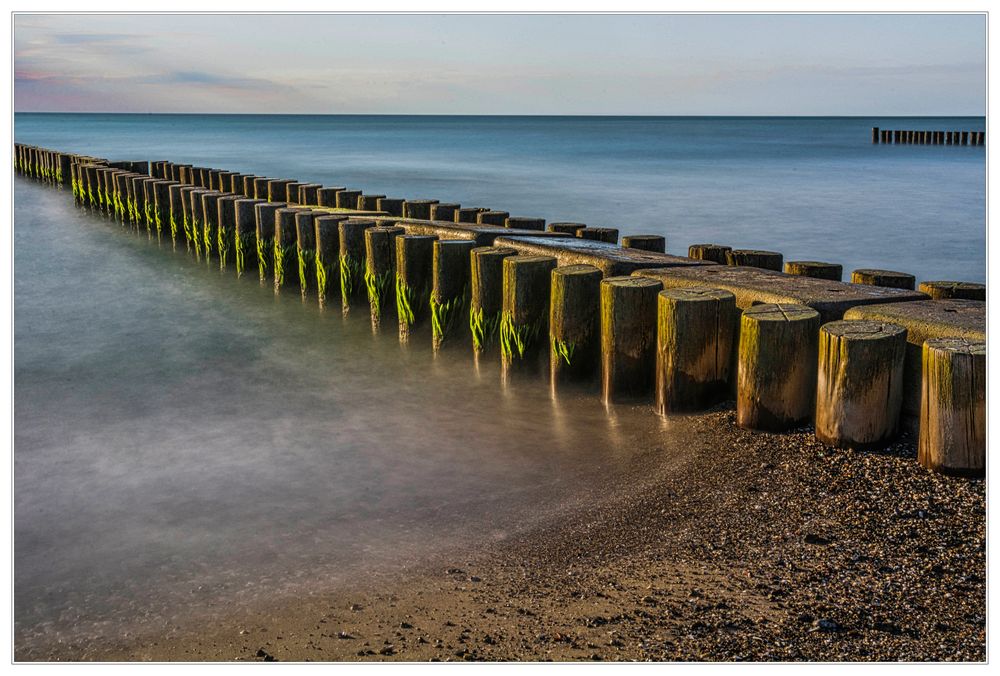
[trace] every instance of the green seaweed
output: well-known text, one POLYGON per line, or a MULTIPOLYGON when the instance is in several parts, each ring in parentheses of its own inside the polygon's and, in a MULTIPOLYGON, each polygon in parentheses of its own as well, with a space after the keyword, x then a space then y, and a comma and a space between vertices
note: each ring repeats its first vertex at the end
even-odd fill
POLYGON ((462 293, 442 303, 431 297, 430 302, 433 339, 438 343, 443 342, 453 331, 457 322, 463 311, 467 301, 469 289, 467 284, 462 293))
POLYGON ((550 336, 551 349, 553 353, 563 360, 564 360, 567 365, 571 365, 574 352, 576 347, 576 343, 559 340, 553 336, 550 336))
POLYGON ((270 267, 267 254, 273 246, 273 238, 263 239, 259 237, 257 239, 257 251, 259 275, 261 280, 265 280, 269 272, 270 267))
POLYGON ((483 309, 470 309, 470 328, 472 335, 473 346, 478 351, 483 351, 494 339, 497 334, 501 318, 499 313, 494 313, 487 317, 483 309))
POLYGON ((238 235, 235 240, 235 250, 236 270, 238 275, 242 275, 246 268, 246 259, 245 261, 246 252, 250 250, 251 244, 251 239, 256 240, 256 234, 251 232, 238 235))
POLYGON ((317 251, 316 256, 317 288, 317 293, 321 303, 325 301, 328 281, 331 272, 330 267, 325 262, 320 251, 317 251))
POLYGON ((274 242, 274 279, 276 287, 282 286, 285 282, 285 265, 287 261, 287 257, 291 256, 293 250, 296 245, 286 245, 282 246, 276 239, 274 242))
POLYGON ((87 200, 89 205, 92 206, 96 204, 96 200, 94 192, 92 185, 88 184, 87 189, 87 200))
POLYGON ((61 183, 63 182, 63 175, 61 170, 57 170, 55 173, 56 182, 61 183))
POLYGON ((228 256, 230 248, 229 242, 230 242, 232 233, 225 230, 224 228, 220 227, 217 234, 217 246, 220 263, 220 268, 225 268, 227 263, 228 256))
POLYGON ((340 278, 342 298, 347 302, 354 296, 355 287, 357 280, 361 275, 361 262, 352 256, 342 254, 340 257, 340 278))
POLYGON ((200 256, 201 252, 202 237, 201 232, 202 229, 200 220, 196 217, 191 217, 191 233, 190 242, 193 246, 195 253, 200 256))
POLYGON ((534 343, 541 331, 541 324, 515 324, 509 313, 503 312, 500 327, 500 336, 501 352, 506 359, 523 358, 525 353, 534 343))
POLYGON ((386 272, 377 275, 366 269, 364 277, 368 292, 368 296, 371 308, 372 317, 377 320, 381 315, 382 299, 390 290, 390 286, 392 273, 386 272))
POLYGON ((171 212, 170 221, 170 225, 171 235, 172 239, 176 239, 179 229, 179 225, 171 212))
POLYGON ((315 264, 316 258, 316 251, 313 249, 305 249, 297 248, 299 278, 301 291, 305 292, 309 286, 308 273, 310 266, 315 264))
POLYGON ((145 223, 148 229, 152 229, 155 224, 155 219, 153 205, 147 201, 144 208, 145 214, 145 223))
POLYGON ((157 209, 154 204, 153 214, 154 214, 155 225, 157 234, 161 234, 163 226, 163 218, 161 213, 162 209, 157 209))
POLYGON ((194 239, 194 235, 191 228, 191 223, 187 212, 185 211, 183 214, 182 223, 183 231, 185 236, 185 240, 189 243, 194 239))
POLYGON ((204 224, 202 231, 203 240, 202 245, 206 256, 211 255, 213 250, 213 239, 211 229, 211 225, 206 221, 204 224))

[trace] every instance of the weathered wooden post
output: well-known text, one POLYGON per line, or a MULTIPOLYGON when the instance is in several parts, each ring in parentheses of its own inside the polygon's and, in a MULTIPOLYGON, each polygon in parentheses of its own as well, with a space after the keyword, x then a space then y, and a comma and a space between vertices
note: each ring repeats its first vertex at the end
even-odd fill
POLYGON ((961 145, 968 145, 969 134, 970 133, 966 131, 962 131, 961 134, 961 145))
POLYGON ((509 216, 509 213, 505 211, 482 211, 477 213, 476 218, 476 223, 485 225, 504 226, 506 221, 509 216))
POLYGON ((505 376, 515 370, 536 371, 539 365, 541 352, 548 330, 551 272, 556 266, 556 258, 547 256, 514 255, 503 258, 502 311, 500 329, 500 341, 503 372, 505 376))
POLYGON ((842 265, 815 261, 788 261, 784 263, 784 272, 787 274, 837 281, 842 281, 842 265))
POLYGON ((280 292, 283 287, 289 286, 298 282, 297 267, 297 238, 296 215, 301 209, 294 207, 286 207, 276 210, 275 215, 273 254, 274 268, 274 286, 275 292, 280 292))
POLYGON ((430 209, 433 204, 437 204, 439 200, 405 200, 403 207, 403 218, 429 220, 430 218, 430 209))
POLYGON ((396 198, 387 198, 383 197, 378 200, 376 206, 377 210, 384 212, 391 216, 402 217, 404 200, 396 198))
POLYGON ((430 219, 454 222, 456 212, 460 209, 460 205, 455 203, 435 203, 430 206, 430 219))
POLYGON ((304 297, 309 290, 315 289, 317 280, 316 263, 316 253, 315 222, 316 212, 307 210, 299 210, 295 215, 296 244, 300 290, 304 297))
POLYGON ((384 198, 386 195, 369 195, 363 194, 358 197, 357 209, 364 211, 378 211, 377 206, 378 200, 384 198))
POLYGON ((302 205, 319 205, 318 192, 322 186, 320 184, 312 183, 305 184, 301 184, 298 189, 298 203, 302 205))
POLYGON ((556 232, 568 234, 572 236, 576 236, 576 232, 586 227, 587 224, 570 222, 556 222, 548 224, 547 230, 551 232, 556 232))
POLYGON ((851 282, 857 284, 863 284, 884 287, 914 290, 915 286, 915 276, 905 273, 885 270, 871 269, 857 269, 852 272, 851 282))
POLYGON ((242 180, 242 194, 251 199, 257 199, 255 196, 255 183, 258 178, 256 175, 243 175, 242 180))
POLYGON ((342 190, 337 193, 336 198, 336 208, 355 210, 357 205, 357 200, 362 193, 358 190, 342 190))
POLYGON ((727 264, 727 253, 731 251, 731 247, 714 244, 697 244, 689 246, 688 257, 699 260, 706 260, 715 262, 723 265, 727 264))
POLYGON ((216 245, 220 263, 220 269, 224 269, 235 254, 236 220, 236 203, 241 197, 230 194, 220 196, 218 203, 218 235, 216 245))
POLYGON ((872 144, 878 144, 879 142, 880 131, 879 127, 872 127, 872 144))
POLYGON ((299 187, 304 184, 296 181, 289 181, 285 186, 284 201, 290 205, 299 205, 298 198, 299 187))
POLYGON ((877 448, 889 442, 896 435, 902 403, 903 366, 906 347, 906 329, 895 324, 875 321, 832 321, 821 327, 819 335, 819 357, 815 417, 815 433, 818 440, 828 445, 843 448, 864 449, 877 448))
POLYGON ((339 187, 321 187, 317 189, 316 198, 319 206, 331 208, 336 208, 337 204, 337 194, 346 189, 341 186, 339 187))
POLYGON ((288 185, 295 181, 284 179, 272 179, 267 182, 267 200, 273 202, 283 202, 288 203, 286 199, 288 185))
POLYGON ((267 201, 268 199, 268 184, 271 179, 266 177, 257 177, 253 179, 253 196, 257 199, 267 201))
MULTIPOLYGON (((158 233, 156 221, 155 206, 155 183, 160 180, 147 176, 141 183, 143 190, 144 218, 144 223, 147 230, 151 233, 158 233)), ((106 192, 106 199, 111 199, 110 192, 106 192)))
POLYGON ((504 225, 508 228, 543 231, 545 230, 545 218, 523 217, 511 216, 506 219, 504 225))
POLYGON ((729 396, 737 337, 737 320, 739 316, 734 295, 728 291, 703 287, 663 289, 658 295, 656 376, 655 385, 655 406, 658 413, 663 414, 704 410, 724 400, 729 396))
POLYGON ((601 284, 601 307, 602 400, 607 404, 645 398, 652 394, 654 383, 656 351, 657 295, 664 288, 661 281, 650 278, 636 276, 606 277, 601 284))
POLYGON ((433 244, 438 238, 433 235, 401 235, 396 237, 396 301, 400 341, 406 342, 413 330, 423 322, 427 313, 432 285, 433 244))
POLYGON ((366 252, 365 281, 367 289, 373 330, 377 330, 380 326, 383 317, 387 317, 395 313, 396 237, 406 233, 402 227, 392 226, 378 226, 364 230, 366 252))
POLYGON ((264 202, 251 198, 242 198, 235 201, 236 232, 234 242, 234 249, 237 275, 241 276, 244 272, 253 268, 257 263, 256 228, 257 228, 256 207, 264 202))
POLYGON ((204 194, 212 192, 204 188, 197 188, 189 194, 188 208, 193 240, 193 247, 197 256, 200 256, 204 250, 204 208, 202 199, 204 194))
POLYGON ((339 268, 340 246, 339 223, 348 219, 347 215, 322 215, 314 218, 314 223, 316 246, 316 258, 317 296, 321 307, 325 306, 328 299, 337 295, 339 288, 339 268))
POLYGON ((117 201, 120 215, 124 224, 131 218, 129 189, 131 173, 121 172, 115 175, 115 188, 117 201))
POLYGON ((967 282, 945 281, 925 281, 920 283, 918 290, 928 295, 933 299, 937 300, 955 298, 982 301, 986 301, 986 285, 967 282))
POLYGON ((218 255, 219 226, 218 219, 219 210, 218 201, 225 194, 217 190, 213 190, 202 194, 201 198, 202 204, 202 249, 207 259, 218 255))
POLYGON ((454 217, 456 223, 466 223, 475 224, 477 221, 478 214, 489 210, 481 207, 467 207, 458 209, 455 214, 454 217))
POLYGON ((984 476, 986 460, 986 341, 957 338, 940 338, 925 341, 922 352, 923 367, 918 447, 918 461, 926 468, 948 474, 978 477, 984 476))
POLYGON ((432 332, 432 343, 435 350, 440 349, 446 342, 467 327, 466 319, 470 289, 470 251, 477 246, 474 240, 438 240, 433 243, 432 274, 432 287, 430 301, 432 332))
MULTIPOLYGON (((184 214, 182 206, 181 194, 185 186, 183 183, 177 182, 170 185, 168 194, 169 200, 169 225, 172 240, 176 242, 184 238, 184 214)), ((129 204, 129 211, 134 210, 134 204, 129 204)), ((131 202, 133 198, 129 193, 129 201, 131 202)))
POLYGON ((487 246, 471 249, 470 256, 471 292, 469 321, 474 351, 478 353, 484 351, 496 340, 502 315, 503 299, 503 259, 517 254, 516 250, 508 247, 487 246))
POLYGON ((738 358, 737 419, 739 427, 756 430, 785 431, 807 422, 814 413, 817 374, 819 314, 813 309, 799 304, 759 304, 746 309, 742 314, 738 358))
POLYGON ((594 266, 581 264, 556 267, 551 272, 551 282, 549 328, 550 353, 549 358, 550 381, 554 389, 565 382, 587 383, 595 380, 600 359, 600 286, 603 275, 600 269, 594 266))
POLYGON ((586 227, 576 231, 576 237, 583 239, 594 240, 614 244, 618 243, 619 230, 615 228, 599 227, 586 227))
POLYGON ((658 235, 631 235, 622 238, 622 247, 656 252, 665 253, 666 249, 666 237, 658 235))
MULTIPOLYGON (((165 231, 170 234, 171 239, 174 239, 174 234, 170 227, 170 190, 172 186, 177 185, 173 181, 162 179, 154 183, 154 216, 156 225, 157 235, 165 231)), ((119 209, 124 217, 125 205, 119 200, 119 209)), ((124 188, 124 181, 121 187, 124 188)), ((123 191, 116 194, 123 194, 123 191)))
POLYGON ((757 250, 733 249, 726 253, 726 264, 732 266, 748 266, 772 270, 781 272, 782 268, 783 257, 781 253, 769 251, 757 250))
POLYGON ((256 198, 260 201, 255 205, 256 227, 256 254, 260 282, 263 282, 273 274, 276 214, 278 210, 286 207, 285 203, 274 203, 268 202, 263 198, 256 198))
POLYGON ((366 255, 364 230, 376 226, 374 221, 366 219, 349 219, 339 222, 339 265, 342 308, 345 315, 354 307, 360 307, 367 304, 366 293, 366 287, 364 283, 364 271, 366 255))
POLYGON ((945 141, 946 145, 952 145, 952 131, 947 131, 945 141))

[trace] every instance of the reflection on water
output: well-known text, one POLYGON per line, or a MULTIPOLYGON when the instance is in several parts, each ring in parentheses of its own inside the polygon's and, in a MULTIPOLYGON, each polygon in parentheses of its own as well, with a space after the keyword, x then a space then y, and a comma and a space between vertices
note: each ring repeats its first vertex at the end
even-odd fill
POLYGON ((364 312, 344 320, 337 306, 326 309, 232 273, 74 207, 68 190, 52 190, 18 178, 15 185, 15 617, 19 647, 73 636, 118 635, 126 628, 158 627, 278 594, 352 584, 485 539, 501 539, 568 505, 593 498, 600 482, 631 471, 668 442, 666 432, 648 407, 620 408, 608 417, 597 396, 566 392, 553 399, 543 379, 519 380, 502 389, 496 355, 475 364, 466 343, 432 354, 429 332, 400 345, 392 322, 374 337, 364 312))

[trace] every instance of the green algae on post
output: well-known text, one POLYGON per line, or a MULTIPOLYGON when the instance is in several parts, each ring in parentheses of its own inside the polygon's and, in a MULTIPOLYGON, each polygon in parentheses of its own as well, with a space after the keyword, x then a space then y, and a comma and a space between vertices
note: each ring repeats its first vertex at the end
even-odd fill
POLYGON ((586 381, 594 379, 599 359, 599 322, 598 311, 602 273, 599 268, 589 265, 570 265, 555 268, 551 274, 551 286, 549 324, 550 350, 550 379, 554 388, 564 381, 586 381))
POLYGON ((396 237, 396 299, 400 340, 404 342, 409 338, 410 333, 422 323, 427 313, 432 285, 433 244, 438 238, 433 235, 404 235, 396 237))
POLYGON ((339 275, 339 222, 347 220, 347 216, 333 215, 323 215, 314 217, 314 228, 316 252, 316 265, 317 295, 320 306, 324 306, 328 296, 338 288, 337 282, 339 275))
POLYGON ((465 324, 459 319, 464 317, 470 293, 470 251, 477 246, 474 240, 439 240, 433 243, 432 278, 432 291, 430 301, 433 347, 438 350, 447 339, 456 333, 465 324))
POLYGON ((387 226, 380 226, 364 230, 366 251, 365 270, 365 284, 367 289, 373 329, 378 329, 384 312, 395 306, 395 302, 390 303, 387 298, 394 293, 395 266, 396 252, 395 238, 405 233, 403 227, 387 226))
POLYGON ((340 284, 343 310, 346 314, 351 308, 366 304, 366 288, 363 283, 364 273, 364 263, 366 255, 364 230, 376 226, 374 220, 357 219, 342 220, 338 225, 339 231, 339 246, 340 284))
POLYGON ((300 291, 304 295, 311 289, 315 287, 317 279, 316 264, 315 211, 301 210, 295 214, 295 244, 297 253, 300 291))
POLYGON ((516 254, 516 250, 509 247, 476 247, 470 251, 470 282, 471 292, 469 321, 474 351, 478 353, 483 351, 496 340, 501 319, 503 274, 503 259, 516 254))
POLYGON ((503 370, 506 375, 513 367, 534 371, 538 365, 541 343, 539 337, 548 330, 551 272, 556 266, 556 258, 548 256, 534 256, 516 255, 503 258, 503 300, 500 327, 500 345, 503 370))

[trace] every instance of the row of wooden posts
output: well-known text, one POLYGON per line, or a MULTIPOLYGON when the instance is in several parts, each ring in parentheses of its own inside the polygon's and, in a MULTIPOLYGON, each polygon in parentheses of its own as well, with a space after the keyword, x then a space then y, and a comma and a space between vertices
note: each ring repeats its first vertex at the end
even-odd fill
POLYGON ((934 145, 966 145, 981 146, 985 144, 985 131, 942 131, 890 130, 872 127, 872 144, 911 144, 934 145))
MULTIPOLYGON (((16 145, 15 170, 54 183, 70 182, 76 202, 190 249, 199 257, 274 284, 276 291, 294 288, 327 304, 338 296, 345 314, 364 310, 376 328, 395 315, 401 341, 429 322, 435 350, 467 334, 477 355, 498 347, 505 376, 547 365, 553 387, 599 381, 604 403, 651 400, 660 414, 700 411, 735 397, 738 425, 749 429, 781 432, 815 422, 816 437, 829 445, 854 448, 882 448, 896 437, 900 422, 906 328, 885 322, 857 320, 821 323, 819 312, 805 305, 764 303, 739 311, 732 292, 713 288, 665 289, 658 279, 634 275, 606 277, 593 265, 558 265, 554 256, 525 255, 505 246, 477 246, 475 241, 408 233, 405 218, 428 219, 442 215, 438 201, 399 201, 400 225, 385 219, 387 199, 355 191, 164 162, 110 163, 102 159, 16 145)), ((980 475, 985 468, 985 342, 945 338, 924 343, 923 393, 919 429, 919 461, 927 467, 952 473, 980 475)), ((694 245, 688 255, 705 260, 721 257, 731 264, 773 267, 775 252, 738 251, 713 245, 694 245)), ((857 282, 906 287, 907 280, 863 278, 882 271, 854 271, 857 282)), ((797 262, 807 267, 798 273, 839 280, 841 272, 797 262)), ((662 236, 636 236, 635 242, 663 251, 662 236)), ((545 228, 543 219, 520 219, 518 231, 545 228)), ((463 208, 448 205, 457 224, 463 208)), ((582 224, 561 224, 578 235, 582 224)))

